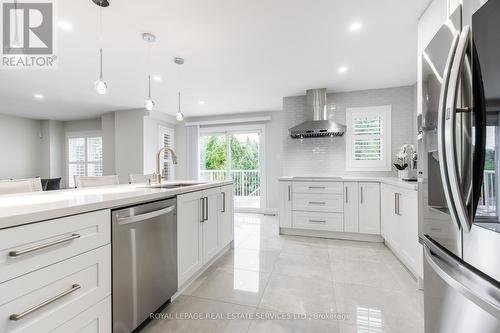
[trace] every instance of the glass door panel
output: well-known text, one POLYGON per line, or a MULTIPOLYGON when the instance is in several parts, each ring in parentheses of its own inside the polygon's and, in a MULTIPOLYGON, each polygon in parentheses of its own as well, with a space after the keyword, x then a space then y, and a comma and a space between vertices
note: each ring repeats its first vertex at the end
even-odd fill
POLYGON ((205 181, 226 180, 229 176, 228 171, 229 163, 228 165, 227 146, 227 138, 226 134, 211 133, 209 134, 202 134, 199 139, 200 165, 200 169, 199 176, 200 180, 205 181))
POLYGON ((261 208, 261 175, 260 146, 261 143, 259 130, 250 132, 230 133, 230 139, 231 167, 230 174, 234 182, 235 200, 235 208, 261 208))

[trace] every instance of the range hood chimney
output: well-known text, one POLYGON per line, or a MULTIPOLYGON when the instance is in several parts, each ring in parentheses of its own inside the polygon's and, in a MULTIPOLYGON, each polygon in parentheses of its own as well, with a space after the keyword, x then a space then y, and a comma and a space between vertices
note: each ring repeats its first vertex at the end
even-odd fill
POLYGON ((304 122, 294 127, 289 129, 290 136, 293 138, 326 137, 337 136, 342 136, 346 130, 345 125, 339 124, 328 119, 327 110, 327 91, 325 87, 321 89, 315 89, 307 90, 306 95, 306 110, 308 114, 312 114, 314 120, 304 122))

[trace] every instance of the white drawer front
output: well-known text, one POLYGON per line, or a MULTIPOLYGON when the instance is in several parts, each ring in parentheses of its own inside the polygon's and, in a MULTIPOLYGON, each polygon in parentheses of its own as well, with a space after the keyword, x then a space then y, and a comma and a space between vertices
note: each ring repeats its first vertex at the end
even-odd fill
POLYGON ((343 195, 327 194, 312 194, 296 193, 293 197, 293 210, 296 211, 337 212, 339 213, 343 212, 343 195))
POLYGON ((303 182, 297 181, 293 183, 293 193, 305 193, 326 194, 343 194, 343 182, 303 182))
POLYGON ((0 283, 68 258, 110 243, 110 210, 104 210, 67 217, 16 227, 0 230, 0 283))
POLYGON ((293 212, 293 227, 298 229, 321 230, 330 231, 343 232, 343 213, 328 213, 306 212, 293 212))
POLYGON ((38 332, 49 332, 102 300, 111 294, 111 245, 102 247, 22 276, 4 283, 0 284, 0 332, 38 332), (19 316, 30 310, 34 311, 16 320, 10 319, 15 315, 19 316), (43 307, 44 302, 48 303, 43 307))
POLYGON ((111 312, 111 295, 102 301, 88 309, 69 321, 50 332, 53 333, 69 333, 73 332, 84 333, 110 333, 112 325, 111 321, 112 317, 111 312))

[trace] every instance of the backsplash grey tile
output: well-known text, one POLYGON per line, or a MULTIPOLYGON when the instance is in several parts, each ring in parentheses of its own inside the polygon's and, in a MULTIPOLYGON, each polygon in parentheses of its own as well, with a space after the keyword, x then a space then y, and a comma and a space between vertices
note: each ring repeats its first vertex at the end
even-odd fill
MULTIPOLYGON (((345 137, 327 138, 291 139, 288 134, 288 129, 306 120, 311 120, 312 116, 305 111, 306 96, 295 96, 283 98, 284 125, 283 132, 284 143, 283 166, 283 175, 324 176, 336 175, 353 176, 394 176, 397 171, 387 172, 345 172, 345 137)), ((391 150, 391 156, 395 155, 400 146, 406 143, 416 144, 416 135, 415 131, 416 113, 415 86, 402 87, 328 94, 328 105, 335 104, 335 111, 328 111, 331 119, 342 124, 346 124, 346 108, 353 107, 363 107, 385 105, 392 105, 392 117, 391 131, 392 135, 391 150)))

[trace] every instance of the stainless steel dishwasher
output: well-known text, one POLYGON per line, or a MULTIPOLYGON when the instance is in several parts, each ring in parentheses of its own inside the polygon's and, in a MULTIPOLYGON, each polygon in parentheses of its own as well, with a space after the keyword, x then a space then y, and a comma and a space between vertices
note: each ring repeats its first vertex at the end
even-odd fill
POLYGON ((113 282, 112 288, 113 312, 113 332, 130 333, 135 329, 171 298, 177 290, 177 229, 176 198, 143 204, 119 210, 112 211, 112 234, 113 282))

